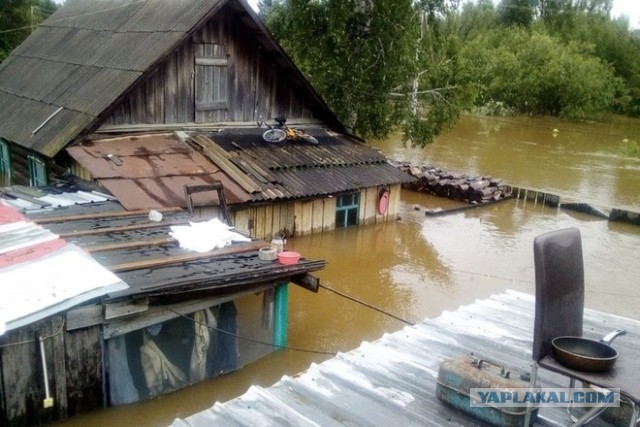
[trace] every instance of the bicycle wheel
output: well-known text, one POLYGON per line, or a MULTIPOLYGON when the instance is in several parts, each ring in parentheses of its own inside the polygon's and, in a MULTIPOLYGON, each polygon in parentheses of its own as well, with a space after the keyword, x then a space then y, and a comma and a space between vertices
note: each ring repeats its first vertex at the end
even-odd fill
POLYGON ((266 131, 265 131, 262 136, 263 140, 270 143, 277 143, 282 141, 286 138, 286 134, 283 130, 279 129, 270 129, 266 131))

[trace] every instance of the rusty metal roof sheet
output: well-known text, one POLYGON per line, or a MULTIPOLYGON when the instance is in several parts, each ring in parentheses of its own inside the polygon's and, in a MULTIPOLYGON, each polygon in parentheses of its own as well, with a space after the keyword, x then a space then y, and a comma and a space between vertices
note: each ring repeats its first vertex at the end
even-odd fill
MULTIPOLYGON (((172 206, 186 206, 183 186, 210 184, 216 181, 222 181, 228 204, 241 203, 250 200, 248 195, 244 190, 204 156, 170 133, 157 135, 131 136, 101 140, 87 141, 67 149, 70 155, 119 200, 126 209, 154 209, 172 206)), ((207 193, 194 195, 194 205, 199 206, 218 203, 206 197, 216 197, 207 193)))
MULTIPOLYGON (((285 141, 277 144, 271 144, 263 141, 261 136, 265 129, 228 129, 210 134, 205 138, 214 149, 210 159, 216 163, 225 162, 227 169, 232 169, 233 176, 239 176, 253 185, 259 187, 260 191, 251 192, 251 200, 258 201, 299 198, 327 195, 385 185, 390 185, 413 181, 412 177, 389 164, 385 156, 377 150, 351 138, 321 129, 306 129, 319 141, 318 145, 312 145, 302 142, 285 141)), ((202 139, 202 135, 195 137, 202 139)))

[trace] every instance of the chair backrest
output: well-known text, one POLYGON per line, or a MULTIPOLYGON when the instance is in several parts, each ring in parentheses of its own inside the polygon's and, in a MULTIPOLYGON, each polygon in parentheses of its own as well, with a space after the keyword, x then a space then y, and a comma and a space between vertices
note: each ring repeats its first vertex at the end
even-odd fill
POLYGON ((192 194, 207 191, 216 191, 218 198, 218 204, 224 220, 226 224, 231 226, 233 225, 231 215, 227 204, 223 186, 220 181, 215 181, 214 183, 206 185, 191 185, 193 186, 185 185, 184 187, 185 197, 188 210, 192 216, 194 213, 194 209, 192 197, 192 194))
POLYGON ((534 240, 534 255, 536 288, 535 297, 535 316, 532 355, 533 360, 539 360, 552 351, 551 341, 558 336, 581 336, 583 329, 584 291, 584 271, 580 231, 576 228, 570 228, 551 232, 538 236, 534 240))

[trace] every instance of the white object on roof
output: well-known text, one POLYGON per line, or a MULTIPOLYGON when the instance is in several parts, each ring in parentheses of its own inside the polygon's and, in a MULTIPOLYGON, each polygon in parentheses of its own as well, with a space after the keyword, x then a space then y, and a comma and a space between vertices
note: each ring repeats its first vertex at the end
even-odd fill
POLYGON ((169 234, 179 242, 181 248, 192 250, 199 252, 206 252, 218 248, 222 248, 235 242, 250 242, 252 239, 230 230, 233 228, 215 218, 205 222, 191 223, 187 226, 171 226, 171 231, 169 234))

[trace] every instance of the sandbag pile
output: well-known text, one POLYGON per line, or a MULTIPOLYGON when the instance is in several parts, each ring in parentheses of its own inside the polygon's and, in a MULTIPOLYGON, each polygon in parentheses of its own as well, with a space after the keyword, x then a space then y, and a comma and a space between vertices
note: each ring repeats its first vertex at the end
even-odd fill
POLYGON ((407 162, 399 162, 394 165, 400 169, 419 179, 415 181, 402 186, 404 188, 474 204, 496 201, 511 196, 511 187, 503 183, 502 179, 497 179, 490 176, 470 176, 466 174, 448 171, 428 165, 413 165, 407 162))

